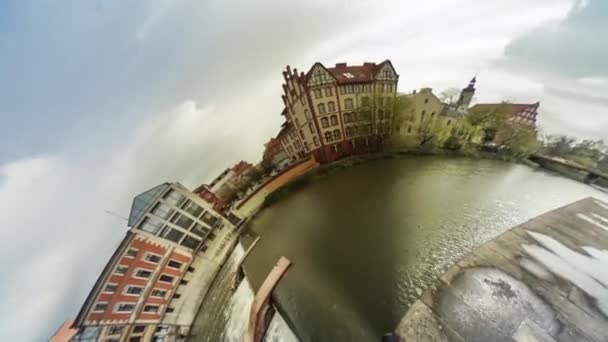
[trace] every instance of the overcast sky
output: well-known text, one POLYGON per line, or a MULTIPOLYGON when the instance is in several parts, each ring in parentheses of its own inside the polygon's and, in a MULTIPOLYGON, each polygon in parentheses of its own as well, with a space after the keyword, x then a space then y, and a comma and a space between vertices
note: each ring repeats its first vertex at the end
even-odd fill
POLYGON ((427 86, 439 91, 449 87, 463 88, 474 74, 478 75, 477 101, 541 102, 540 121, 543 133, 563 132, 580 137, 608 138, 608 2, 603 0, 483 0, 391 1, 323 0, 301 1, 269 0, 255 1, 205 0, 90 1, 17 0, 0 2, 0 253, 2 262, 0 298, 4 313, 0 320, 0 341, 43 341, 66 319, 74 317, 98 274, 127 229, 124 222, 106 211, 127 217, 132 196, 164 181, 179 181, 190 187, 211 179, 220 170, 241 159, 255 162, 260 158, 264 143, 281 125, 281 72, 287 64, 305 71, 317 60, 328 65, 343 61, 354 64, 391 59, 400 76, 400 92, 427 86))

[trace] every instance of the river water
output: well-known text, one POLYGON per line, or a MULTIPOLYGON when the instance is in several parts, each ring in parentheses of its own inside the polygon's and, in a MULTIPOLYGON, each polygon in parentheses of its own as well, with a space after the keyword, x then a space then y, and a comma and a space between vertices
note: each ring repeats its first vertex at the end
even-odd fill
MULTIPOLYGON (((294 263, 275 291, 276 303, 302 341, 378 341, 383 334, 393 330, 412 302, 445 270, 464 254, 511 227, 547 211, 588 196, 593 196, 607 200, 606 194, 580 183, 529 167, 496 161, 433 157, 413 157, 403 159, 378 161, 356 166, 319 180, 260 213, 251 223, 250 228, 262 238, 244 263, 254 289, 258 287, 281 255, 290 258, 294 263)), ((275 341, 288 341, 279 336, 275 341)))

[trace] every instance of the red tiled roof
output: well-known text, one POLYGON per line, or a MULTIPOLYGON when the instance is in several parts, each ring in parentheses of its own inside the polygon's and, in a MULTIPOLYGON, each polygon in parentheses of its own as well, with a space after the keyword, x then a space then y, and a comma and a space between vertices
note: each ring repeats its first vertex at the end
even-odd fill
POLYGON ((333 67, 327 69, 338 81, 340 84, 363 83, 372 82, 380 68, 389 61, 385 61, 379 64, 366 62, 362 65, 347 66, 347 63, 338 63, 333 67))
POLYGON ((495 110, 503 105, 506 111, 507 109, 511 115, 515 115, 527 109, 534 107, 538 107, 540 103, 536 102, 538 103, 528 104, 502 103, 476 104, 469 109, 474 112, 487 112, 495 110))

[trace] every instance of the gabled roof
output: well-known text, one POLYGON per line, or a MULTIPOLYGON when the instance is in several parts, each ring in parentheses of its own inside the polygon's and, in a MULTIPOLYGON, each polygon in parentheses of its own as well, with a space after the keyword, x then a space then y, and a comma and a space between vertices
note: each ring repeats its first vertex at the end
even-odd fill
POLYGON ((375 80, 376 76, 387 63, 392 69, 394 71, 392 64, 389 60, 386 60, 379 64, 366 62, 362 65, 347 65, 347 63, 338 63, 333 67, 327 69, 337 80, 339 84, 367 83, 375 80))
POLYGON ((531 104, 522 104, 510 103, 506 102, 504 103, 495 103, 477 104, 471 107, 469 111, 484 113, 495 111, 499 108, 504 108, 510 115, 514 115, 523 111, 527 109, 537 109, 541 104, 538 102, 531 104))
POLYGON ((138 195, 134 198, 129 217, 128 222, 129 227, 133 226, 145 213, 146 209, 150 203, 152 203, 158 195, 165 191, 169 187, 169 183, 163 183, 138 195))

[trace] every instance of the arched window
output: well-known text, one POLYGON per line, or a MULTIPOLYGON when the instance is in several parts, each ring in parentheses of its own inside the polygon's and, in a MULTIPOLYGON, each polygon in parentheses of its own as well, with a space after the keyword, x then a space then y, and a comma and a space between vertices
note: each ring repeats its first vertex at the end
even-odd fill
POLYGON ((421 123, 424 119, 426 113, 424 109, 421 113, 420 121, 421 123))
POLYGON ((309 146, 308 142, 304 142, 304 146, 307 152, 310 148, 309 147, 309 146))
POLYGON ((310 120, 311 118, 309 111, 306 109, 304 111, 305 116, 307 120, 310 120))
POLYGON ((332 140, 332 133, 328 131, 329 132, 325 132, 325 138, 326 142, 331 142, 332 140))
POLYGON ((332 88, 330 87, 326 88, 325 89, 325 96, 332 96, 332 88))
POLYGON ((319 114, 323 114, 326 113, 325 105, 323 103, 319 103, 321 104, 318 104, 318 108, 319 114))
POLYGON ((433 111, 431 114, 431 119, 434 118, 434 117, 436 113, 436 112, 433 111))
POLYGON ((408 129, 407 132, 410 133, 411 133, 412 129, 412 128, 411 124, 409 127, 408 125, 408 129))
POLYGON ((351 127, 347 127, 345 130, 346 137, 351 137, 353 135, 353 131, 351 127))
POLYGON ((329 122, 327 118, 325 117, 323 118, 321 118, 321 124, 322 128, 326 128, 329 127, 329 122))
POLYGON ((330 119, 331 125, 333 126, 338 124, 338 120, 336 115, 332 115, 330 119))
POLYGON ((343 121, 346 123, 350 122, 350 119, 351 117, 349 113, 344 113, 343 116, 343 121))
POLYGON ((428 98, 425 98, 424 102, 426 105, 429 101, 428 98))
POLYGON ((314 135, 313 140, 315 146, 319 146, 319 141, 317 136, 315 136, 314 135))
POLYGON ((333 135, 334 135, 334 139, 337 140, 341 139, 341 134, 340 130, 334 130, 333 135))
POLYGON ((353 100, 349 98, 344 100, 345 108, 346 109, 352 109, 353 107, 353 100))
MULTIPOLYGON (((330 112, 334 112, 335 110, 335 105, 333 101, 329 101, 331 102, 328 102, 328 111, 330 112)), ((326 88, 329 89, 331 88, 326 88)))
POLYGON ((314 132, 314 130, 313 123, 309 123, 309 129, 311 134, 315 133, 314 132))
POLYGON ((379 110, 378 113, 378 118, 379 120, 383 120, 384 118, 384 112, 383 110, 379 110))

